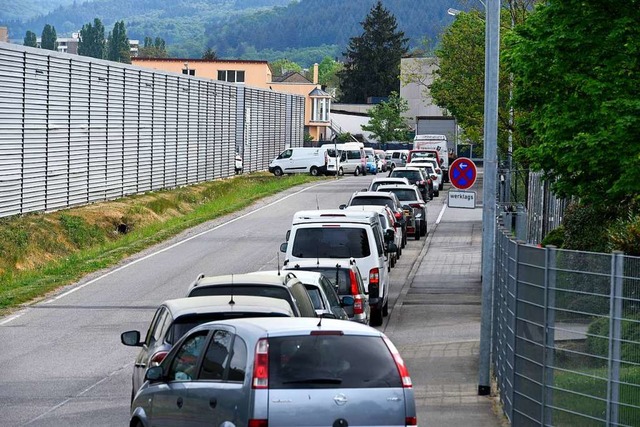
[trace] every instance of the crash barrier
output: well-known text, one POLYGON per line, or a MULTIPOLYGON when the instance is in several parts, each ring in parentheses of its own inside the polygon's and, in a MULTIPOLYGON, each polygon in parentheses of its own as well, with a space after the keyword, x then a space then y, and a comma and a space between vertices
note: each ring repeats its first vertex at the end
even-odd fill
POLYGON ((606 254, 564 250, 527 244, 512 239, 510 231, 498 226, 496 242, 494 291, 493 295, 492 366, 504 411, 513 426, 631 426, 640 424, 640 258, 617 253, 606 254))
POLYGON ((287 146, 302 146, 304 138, 304 97, 143 68, 86 57, 0 42, 0 192, 0 217, 37 211, 48 211, 150 191, 175 187, 232 176, 237 151, 242 155, 244 171, 251 172, 266 169, 270 160, 287 146))

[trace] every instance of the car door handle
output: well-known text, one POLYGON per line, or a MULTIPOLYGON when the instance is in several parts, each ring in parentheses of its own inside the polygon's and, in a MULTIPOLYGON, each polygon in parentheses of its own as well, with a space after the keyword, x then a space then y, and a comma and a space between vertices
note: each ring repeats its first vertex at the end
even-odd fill
POLYGON ((136 363, 135 366, 138 367, 145 368, 146 366, 146 364, 144 363, 136 363))
POLYGON ((178 408, 182 408, 183 404, 183 399, 182 397, 178 397, 178 398, 176 403, 178 408))
POLYGON ((209 405, 212 409, 215 409, 217 405, 217 398, 210 398, 209 405))

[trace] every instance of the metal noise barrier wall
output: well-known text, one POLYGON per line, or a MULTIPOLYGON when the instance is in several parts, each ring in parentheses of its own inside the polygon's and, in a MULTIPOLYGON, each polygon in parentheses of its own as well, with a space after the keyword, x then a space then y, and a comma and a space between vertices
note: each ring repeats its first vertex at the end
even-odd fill
POLYGON ((304 97, 251 88, 215 81, 150 70, 123 64, 4 43, 0 43, 0 217, 37 211, 48 211, 150 191, 175 187, 233 176, 236 150, 244 156, 244 172, 264 170, 270 161, 287 146, 303 146, 304 124, 304 97))
POLYGON ((513 426, 640 426, 640 258, 616 253, 592 253, 537 247, 514 241, 503 230, 498 230, 496 241, 492 345, 493 369, 504 410, 513 426))

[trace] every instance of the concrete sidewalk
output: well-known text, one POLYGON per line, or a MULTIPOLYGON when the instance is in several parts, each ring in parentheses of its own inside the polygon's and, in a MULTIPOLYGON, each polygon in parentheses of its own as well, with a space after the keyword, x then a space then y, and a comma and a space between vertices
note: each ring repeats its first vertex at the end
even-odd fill
POLYGON ((414 384, 419 426, 465 426, 493 427, 508 425, 508 421, 497 408, 496 399, 489 396, 478 396, 478 371, 481 305, 481 267, 482 207, 474 209, 445 208, 440 222, 430 229, 428 237, 403 287, 391 313, 385 332, 397 346, 408 366, 414 384))

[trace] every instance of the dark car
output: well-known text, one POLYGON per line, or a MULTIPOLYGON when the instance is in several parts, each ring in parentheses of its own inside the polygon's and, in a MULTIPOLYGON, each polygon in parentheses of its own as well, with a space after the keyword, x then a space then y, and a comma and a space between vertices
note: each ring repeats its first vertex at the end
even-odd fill
POLYGON ((424 174, 422 169, 414 167, 398 167, 390 172, 389 177, 403 177, 408 179, 410 184, 416 185, 419 189, 422 195, 423 200, 432 200, 434 192, 432 180, 424 174))
POLYGON ((313 260, 303 261, 299 261, 294 264, 287 267, 291 271, 298 271, 302 270, 322 273, 333 285, 341 301, 343 301, 343 307, 350 320, 366 324, 369 324, 369 315, 370 311, 368 295, 365 290, 363 281, 355 259, 351 259, 348 263, 344 262, 320 262, 313 260), (353 298, 353 304, 344 304, 345 297, 349 297, 353 298))
MULTIPOLYGON (((428 232, 427 227, 427 203, 422 198, 416 186, 412 185, 386 185, 378 187, 378 191, 391 192, 395 194, 404 205, 408 205, 412 207, 416 218, 417 228, 420 236, 426 236, 428 232)), ((414 232, 414 237, 418 238, 414 232)))

